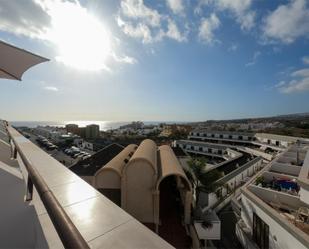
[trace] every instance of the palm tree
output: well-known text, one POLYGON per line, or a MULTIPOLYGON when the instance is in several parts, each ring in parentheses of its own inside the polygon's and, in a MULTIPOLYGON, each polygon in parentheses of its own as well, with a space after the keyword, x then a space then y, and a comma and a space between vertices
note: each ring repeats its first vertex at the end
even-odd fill
POLYGON ((187 176, 191 183, 195 192, 196 198, 195 203, 195 207, 198 208, 200 196, 201 192, 208 193, 210 193, 215 192, 219 186, 221 185, 216 182, 222 175, 222 173, 215 169, 207 172, 205 171, 206 161, 204 158, 191 158, 188 162, 189 168, 186 172, 187 176))

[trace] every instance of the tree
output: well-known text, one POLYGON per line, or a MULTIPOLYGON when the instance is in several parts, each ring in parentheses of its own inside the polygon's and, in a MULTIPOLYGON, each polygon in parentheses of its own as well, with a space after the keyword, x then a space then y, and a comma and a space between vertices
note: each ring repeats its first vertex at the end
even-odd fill
POLYGON ((198 208, 198 205, 200 197, 201 192, 207 193, 211 193, 216 191, 221 185, 220 184, 216 182, 223 175, 218 170, 214 169, 207 172, 205 171, 206 161, 204 158, 193 158, 188 161, 189 168, 186 172, 187 176, 191 183, 195 192, 196 196, 195 207, 198 208))

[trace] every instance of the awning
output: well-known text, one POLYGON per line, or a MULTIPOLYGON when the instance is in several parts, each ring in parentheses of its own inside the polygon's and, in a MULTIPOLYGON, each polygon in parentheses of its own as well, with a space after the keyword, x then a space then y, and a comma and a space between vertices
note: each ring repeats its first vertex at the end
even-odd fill
POLYGON ((0 40, 0 78, 21 80, 23 73, 31 67, 35 65, 50 60, 43 57, 34 54, 25 50, 16 47, 6 43, 0 40))

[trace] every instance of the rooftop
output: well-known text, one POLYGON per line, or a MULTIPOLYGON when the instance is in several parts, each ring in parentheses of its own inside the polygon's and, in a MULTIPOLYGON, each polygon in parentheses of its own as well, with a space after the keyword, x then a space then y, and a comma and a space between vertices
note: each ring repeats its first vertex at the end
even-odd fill
POLYGON ((298 140, 303 140, 303 138, 288 136, 274 134, 264 133, 256 133, 255 136, 258 137, 269 139, 272 139, 281 141, 281 140, 289 142, 296 142, 298 140))
POLYGON ((219 134, 223 134, 236 135, 249 136, 253 136, 256 134, 254 133, 246 132, 230 131, 220 131, 216 130, 202 129, 198 129, 194 130, 190 133, 202 133, 219 134))
POLYGON ((70 170, 76 174, 80 176, 94 176, 97 171, 99 170, 106 164, 122 151, 124 147, 118 144, 114 143, 107 146, 102 149, 94 154, 90 157, 83 160, 78 161, 78 162, 70 167, 70 170))

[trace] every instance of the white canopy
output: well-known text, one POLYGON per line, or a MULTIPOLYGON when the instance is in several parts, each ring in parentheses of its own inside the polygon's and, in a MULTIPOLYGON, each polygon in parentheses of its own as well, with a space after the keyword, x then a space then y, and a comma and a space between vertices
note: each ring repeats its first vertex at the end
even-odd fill
POLYGON ((21 80, 23 73, 31 67, 35 65, 49 60, 47 59, 29 52, 6 43, 0 40, 0 78, 9 79, 14 79, 21 80))

